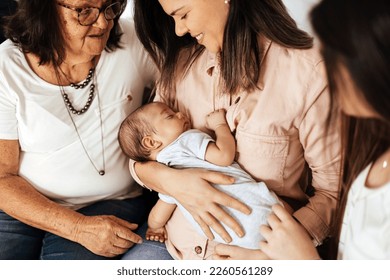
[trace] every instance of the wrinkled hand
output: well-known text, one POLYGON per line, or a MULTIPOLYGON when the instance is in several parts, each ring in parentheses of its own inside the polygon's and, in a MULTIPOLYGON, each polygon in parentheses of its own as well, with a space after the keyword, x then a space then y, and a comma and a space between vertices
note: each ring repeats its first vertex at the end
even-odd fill
POLYGON ((215 248, 215 252, 213 256, 214 261, 215 260, 264 260, 269 259, 267 255, 266 255, 260 250, 248 249, 232 245, 222 244, 218 244, 215 248))
POLYGON ((157 229, 148 228, 146 232, 146 239, 149 240, 154 241, 158 241, 162 243, 167 239, 167 235, 166 231, 164 227, 160 228, 155 228, 157 229))
POLYGON ((210 113, 206 116, 206 128, 215 131, 219 126, 227 124, 226 117, 225 118, 226 113, 225 109, 219 109, 215 111, 210 113))
POLYGON ((139 226, 113 216, 101 215, 103 216, 83 216, 78 222, 75 228, 74 236, 74 240, 95 254, 107 257, 114 257, 124 253, 136 243, 142 243, 142 238, 131 231, 139 226))
POLYGON ((261 226, 260 232, 266 240, 261 242, 260 243, 260 249, 272 259, 291 259, 295 260, 302 259, 318 259, 320 258, 307 231, 280 205, 275 205, 272 207, 273 213, 270 214, 268 220, 269 226, 265 225, 261 226))
POLYGON ((170 195, 176 198, 191 214, 196 221, 200 226, 207 237, 212 240, 214 237, 210 229, 210 227, 227 242, 231 242, 232 239, 221 223, 229 227, 239 236, 243 236, 244 232, 240 224, 227 213, 221 206, 231 207, 245 214, 250 214, 250 208, 243 203, 220 191, 211 186, 210 183, 226 185, 230 185, 234 182, 233 178, 222 173, 193 168, 193 169, 172 170, 175 174, 170 175, 171 181, 165 183, 171 187, 170 195))

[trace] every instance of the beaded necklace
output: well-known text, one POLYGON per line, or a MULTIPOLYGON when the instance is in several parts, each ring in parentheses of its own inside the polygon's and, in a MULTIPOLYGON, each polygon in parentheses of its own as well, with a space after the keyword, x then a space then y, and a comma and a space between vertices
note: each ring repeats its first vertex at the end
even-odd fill
MULTIPOLYGON (((86 104, 79 110, 75 109, 64 88, 61 84, 60 86, 60 90, 63 100, 72 123, 83 149, 86 155, 96 171, 102 176, 105 175, 105 150, 104 146, 103 125, 101 114, 101 110, 100 99, 98 91, 96 91, 96 97, 98 104, 99 111, 100 131, 101 140, 102 158, 102 169, 98 168, 92 159, 85 145, 78 128, 71 114, 80 115, 85 113, 90 107, 95 96, 95 85, 96 81, 94 73, 96 72, 94 67, 89 70, 88 75, 84 81, 78 84, 70 83, 70 86, 76 89, 84 89, 87 85, 91 83, 88 98, 86 104), (93 81, 91 84, 92 79, 93 81)), ((59 81, 59 76, 57 71, 57 80, 59 81)))

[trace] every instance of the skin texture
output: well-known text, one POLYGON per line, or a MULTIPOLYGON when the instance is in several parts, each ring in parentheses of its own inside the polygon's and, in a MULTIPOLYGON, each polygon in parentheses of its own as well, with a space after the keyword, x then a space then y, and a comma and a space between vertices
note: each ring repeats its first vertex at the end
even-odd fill
MULTIPOLYGON (((110 32, 113 27, 113 21, 107 21, 104 17, 102 12, 97 21, 92 26, 83 26, 78 23, 77 12, 60 6, 58 6, 60 17, 62 21, 64 34, 66 42, 66 51, 68 56, 83 56, 86 58, 95 56, 101 54, 106 45, 110 32)), ((82 1, 70 0, 65 3, 72 7, 100 7, 102 1, 82 1)))
MULTIPOLYGON (((66 57, 64 62, 60 67, 66 77, 64 83, 69 85, 69 81, 76 82, 76 83, 83 80, 87 74, 90 68, 96 64, 99 57, 106 45, 110 32, 114 25, 113 21, 107 21, 102 12, 94 24, 90 26, 83 26, 78 23, 78 16, 77 12, 58 5, 58 10, 63 30, 63 34, 66 43, 65 47, 66 51, 66 57)), ((101 7, 105 1, 100 0, 86 1, 71 0, 66 2, 66 4, 72 7, 82 8, 83 7, 101 7)), ((52 80, 56 84, 57 78, 53 76, 46 78, 47 74, 43 73, 43 78, 50 81, 52 80)), ((52 69, 47 69, 41 68, 45 70, 53 73, 52 69)), ((32 67, 36 65, 36 63, 32 63, 32 67)), ((35 66, 34 70, 39 72, 35 66)))

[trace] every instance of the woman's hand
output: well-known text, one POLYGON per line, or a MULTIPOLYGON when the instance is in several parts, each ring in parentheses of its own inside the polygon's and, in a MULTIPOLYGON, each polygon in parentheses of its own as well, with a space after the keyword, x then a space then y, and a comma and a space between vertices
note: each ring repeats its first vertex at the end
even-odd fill
POLYGON ((199 168, 177 169, 171 168, 157 162, 149 161, 150 162, 130 164, 131 173, 136 181, 149 187, 158 192, 170 195, 180 202, 190 213, 200 226, 207 237, 212 240, 214 237, 210 229, 210 227, 227 242, 231 242, 231 237, 222 225, 222 223, 229 227, 239 236, 243 236, 244 232, 240 224, 231 217, 221 206, 229 207, 249 215, 251 211, 248 206, 234 198, 214 188, 210 183, 225 185, 229 185, 234 183, 234 178, 219 172, 204 170, 199 168))
POLYGON ((121 219, 114 216, 109 216, 103 215, 101 216, 83 216, 78 222, 76 228, 75 226, 74 240, 95 254, 107 257, 114 257, 124 253, 136 243, 142 243, 142 238, 133 232, 138 226, 121 219))
POLYGON ((213 255, 213 259, 216 260, 261 260, 270 259, 260 250, 248 249, 236 246, 223 244, 218 244, 215 248, 215 254, 213 255))
POLYGON ((295 260, 302 259, 320 259, 316 249, 307 231, 280 205, 277 204, 272 207, 273 213, 271 213, 268 219, 269 226, 264 225, 260 227, 260 231, 266 241, 260 241, 260 247, 262 251, 272 259, 291 259, 295 260))
POLYGON ((243 203, 224 193, 216 189, 210 185, 212 183, 217 184, 228 185, 234 182, 233 178, 218 172, 209 171, 201 169, 171 169, 171 173, 170 180, 165 182, 170 195, 176 198, 191 214, 200 226, 207 237, 212 240, 214 237, 210 229, 211 228, 227 242, 232 240, 230 236, 223 226, 222 223, 229 227, 239 236, 243 236, 244 232, 240 224, 227 213, 221 206, 233 208, 246 214, 250 214, 250 208, 243 203))

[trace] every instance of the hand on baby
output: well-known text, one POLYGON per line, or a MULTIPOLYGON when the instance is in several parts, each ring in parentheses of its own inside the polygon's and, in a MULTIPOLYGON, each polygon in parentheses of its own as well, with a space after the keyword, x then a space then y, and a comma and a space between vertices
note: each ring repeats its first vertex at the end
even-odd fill
POLYGON ((164 227, 160 228, 153 229, 148 227, 148 228, 146 232, 146 239, 151 241, 155 241, 163 243, 167 239, 167 235, 166 231, 164 227))
POLYGON ((211 130, 215 131, 219 126, 223 125, 227 125, 226 116, 225 118, 226 113, 225 109, 219 109, 210 113, 206 116, 206 127, 211 130))

